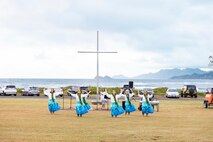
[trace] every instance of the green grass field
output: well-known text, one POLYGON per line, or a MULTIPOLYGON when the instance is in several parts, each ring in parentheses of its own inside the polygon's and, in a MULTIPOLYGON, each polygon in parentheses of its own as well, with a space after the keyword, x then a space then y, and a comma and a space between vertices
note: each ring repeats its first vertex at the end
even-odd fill
MULTIPOLYGON (((168 100, 160 101, 160 112, 156 112, 148 117, 142 117, 141 112, 138 111, 133 113, 129 116, 122 115, 117 118, 112 118, 109 111, 90 111, 88 114, 81 118, 76 117, 74 110, 62 110, 51 116, 47 109, 47 99, 7 98, 0 98, 0 142, 31 142, 38 141, 42 142, 57 141, 65 142, 78 141, 88 142, 92 141, 96 142, 113 142, 111 141, 121 142, 136 141, 134 142, 145 141, 160 141, 164 142, 177 141, 183 142, 188 141, 188 142, 195 141, 213 141, 213 109, 204 109, 202 106, 202 101, 193 100, 189 101, 173 100, 168 100)), ((66 100, 66 107, 68 107, 69 100, 66 100)), ((59 103, 61 104, 63 100, 59 99, 59 103)), ((138 107, 138 102, 135 103, 138 107)))

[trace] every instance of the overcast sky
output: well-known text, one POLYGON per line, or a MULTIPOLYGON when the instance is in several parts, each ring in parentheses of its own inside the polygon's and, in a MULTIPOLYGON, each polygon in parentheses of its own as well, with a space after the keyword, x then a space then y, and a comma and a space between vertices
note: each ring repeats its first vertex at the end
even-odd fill
POLYGON ((93 78, 96 74, 96 58, 95 54, 78 54, 77 51, 82 50, 96 50, 96 31, 100 30, 100 50, 105 51, 118 51, 118 54, 104 54, 100 56, 100 75, 109 75, 111 76, 121 74, 128 76, 134 76, 150 72, 154 72, 164 68, 172 68, 199 67, 206 68, 208 65, 208 57, 213 54, 213 0, 88 0, 5 0, 0 0, 0 78, 7 78, 9 77, 18 78, 93 78))

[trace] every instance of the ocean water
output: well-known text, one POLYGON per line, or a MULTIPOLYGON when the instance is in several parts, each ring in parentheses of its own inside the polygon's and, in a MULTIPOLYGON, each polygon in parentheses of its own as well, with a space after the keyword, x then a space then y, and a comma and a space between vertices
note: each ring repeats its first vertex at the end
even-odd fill
MULTIPOLYGON (((135 87, 148 87, 153 88, 160 87, 179 88, 180 88, 185 84, 195 85, 200 89, 213 88, 213 80, 197 80, 191 79, 193 80, 188 80, 164 79, 166 80, 160 79, 135 79, 131 80, 125 79, 112 79, 107 80, 100 80, 100 86, 105 87, 121 87, 125 84, 128 84, 129 81, 133 81, 135 87)), ((23 88, 31 86, 42 87, 58 87, 77 86, 96 86, 96 80, 94 79, 0 79, 0 87, 2 87, 8 85, 16 85, 17 88, 23 88)))

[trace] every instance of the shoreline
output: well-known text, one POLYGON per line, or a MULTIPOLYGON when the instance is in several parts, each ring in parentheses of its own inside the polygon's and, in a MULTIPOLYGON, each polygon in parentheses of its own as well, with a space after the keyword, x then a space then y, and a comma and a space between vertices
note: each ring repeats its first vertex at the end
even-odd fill
MULTIPOLYGON (((206 80, 186 79, 188 80, 180 79, 177 80, 175 79, 129 79, 113 79, 109 80, 100 80, 100 87, 121 87, 125 84, 128 84, 129 81, 133 81, 135 87, 140 86, 142 86, 148 88, 160 88, 164 87, 175 88, 180 88, 184 86, 182 85, 196 85, 198 89, 199 88, 201 89, 208 88, 212 88, 213 86, 213 82, 210 80, 206 80)), ((0 87, 3 87, 7 85, 14 85, 18 88, 24 88, 33 86, 43 88, 52 88, 65 87, 63 88, 70 86, 96 86, 96 80, 92 79, 11 79, 1 79, 0 77, 0 87)))

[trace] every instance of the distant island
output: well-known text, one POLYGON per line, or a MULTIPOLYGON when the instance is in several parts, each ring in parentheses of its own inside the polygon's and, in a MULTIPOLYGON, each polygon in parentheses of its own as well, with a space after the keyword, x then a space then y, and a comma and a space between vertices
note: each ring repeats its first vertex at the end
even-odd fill
MULTIPOLYGON (((103 76, 105 77, 99 76, 99 79, 102 80, 111 80, 114 79, 109 76, 103 76)), ((97 79, 97 75, 96 77, 93 79, 97 79)))

